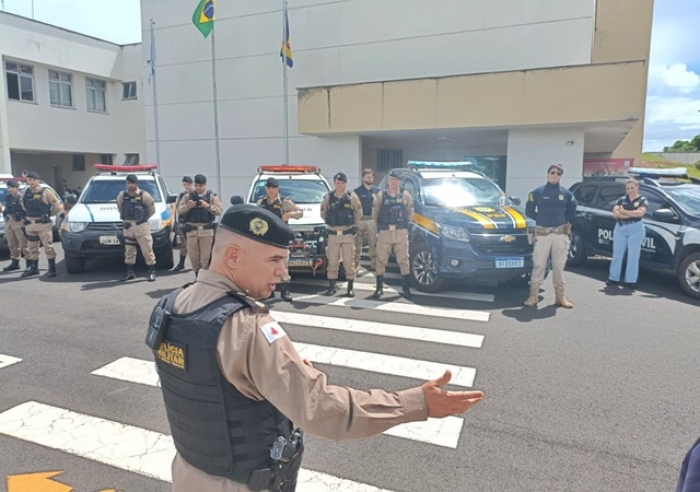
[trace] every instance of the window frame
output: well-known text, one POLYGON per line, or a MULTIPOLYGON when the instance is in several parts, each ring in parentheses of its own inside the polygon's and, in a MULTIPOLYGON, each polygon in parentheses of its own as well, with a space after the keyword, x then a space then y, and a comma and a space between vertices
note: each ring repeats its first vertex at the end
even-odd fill
POLYGON ((64 72, 58 70, 48 69, 49 91, 49 102, 52 107, 65 108, 75 108, 73 92, 73 77, 72 73, 64 72), (54 102, 52 92, 52 86, 58 84, 58 91, 59 101, 58 103, 54 102), (64 104, 63 97, 63 89, 64 85, 68 87, 69 104, 64 104), (67 76, 69 80, 63 80, 61 76, 67 76), (52 80, 52 74, 56 74, 57 78, 52 80))
MULTIPOLYGON (((138 100, 138 86, 136 81, 128 81, 122 83, 122 100, 125 101, 138 100), (130 87, 133 86, 133 95, 126 95, 126 91, 127 87, 130 87)), ((131 91, 128 92, 131 94, 131 91)))
POLYGON ((103 79, 94 78, 90 77, 85 77, 86 98, 87 108, 88 112, 101 113, 107 113, 107 81, 103 79), (90 107, 91 100, 90 97, 91 93, 94 93, 94 102, 97 103, 97 94, 101 92, 103 96, 103 109, 93 108, 90 107), (103 87, 102 89, 95 87, 94 83, 103 83, 103 87))
POLYGON ((37 103, 36 98, 36 94, 34 66, 8 60, 5 60, 4 69, 7 86, 7 99, 27 103, 37 103), (10 89, 8 79, 10 75, 16 76, 17 82, 18 98, 14 98, 10 96, 10 89), (23 97, 22 84, 22 79, 24 78, 30 80, 31 84, 31 99, 26 99, 23 97), (14 65, 17 69, 10 69, 8 65, 14 65), (23 69, 27 70, 29 71, 23 71, 23 69))

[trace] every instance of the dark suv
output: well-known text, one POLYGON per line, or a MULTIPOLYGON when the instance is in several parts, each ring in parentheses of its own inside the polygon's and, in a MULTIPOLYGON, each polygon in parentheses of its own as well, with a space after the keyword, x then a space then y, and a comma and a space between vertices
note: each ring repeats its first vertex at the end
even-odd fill
MULTIPOLYGON (((526 218, 523 212, 512 206, 520 201, 507 198, 505 194, 494 182, 467 163, 431 163, 409 162, 409 167, 394 169, 401 177, 401 187, 408 191, 414 199, 415 212, 409 227, 410 281, 418 290, 426 292, 439 292, 452 280, 473 279, 477 280, 504 281, 525 278, 532 269, 532 246, 528 243, 527 228, 534 227, 534 221, 526 218)), ((386 189, 386 176, 379 185, 380 189, 386 189)))
POLYGON ((700 180, 688 177, 685 168, 666 170, 656 169, 629 168, 630 176, 599 176, 587 178, 571 187, 578 204, 577 217, 573 224, 572 241, 568 264, 572 266, 582 266, 589 256, 598 255, 612 258, 612 246, 615 221, 611 213, 617 199, 625 195, 625 181, 631 177, 637 178, 640 185, 640 194, 648 199, 649 209, 643 220, 646 230, 646 236, 642 245, 640 266, 676 275, 682 289, 690 296, 700 300, 700 180))

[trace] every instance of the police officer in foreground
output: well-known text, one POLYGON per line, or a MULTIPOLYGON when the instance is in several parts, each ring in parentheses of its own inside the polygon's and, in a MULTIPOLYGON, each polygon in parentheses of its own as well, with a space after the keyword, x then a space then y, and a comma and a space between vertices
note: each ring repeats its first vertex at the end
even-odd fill
POLYGON ((5 197, 2 212, 5 222, 5 230, 10 251, 10 255, 11 263, 2 270, 6 272, 20 270, 20 259, 22 254, 27 255, 26 247, 27 243, 23 228, 23 222, 25 218, 25 212, 22 206, 22 196, 19 190, 19 182, 13 179, 11 179, 6 182, 8 193, 5 197))
POLYGON ((400 187, 400 175, 392 171, 389 175, 387 182, 387 189, 378 193, 374 199, 372 215, 378 230, 376 250, 376 289, 372 296, 374 298, 380 298, 383 294, 384 273, 392 250, 396 256, 396 260, 400 268, 400 272, 404 279, 402 290, 402 295, 407 298, 411 297, 409 278, 409 248, 408 227, 414 212, 413 200, 409 192, 400 187))
POLYGON ((153 239, 148 221, 155 212, 154 200, 148 192, 138 189, 138 176, 131 174, 126 177, 127 189, 120 192, 117 198, 117 205, 123 225, 123 235, 125 246, 125 263, 127 267, 126 276, 120 281, 127 281, 135 278, 134 267, 137 255, 137 244, 141 251, 144 259, 149 268, 148 281, 153 282, 156 278, 155 268, 156 260, 153 250, 153 239))
POLYGON ((187 218, 185 214, 179 213, 179 208, 182 201, 186 196, 188 196, 192 188, 193 180, 191 176, 184 176, 182 179, 182 184, 183 190, 178 196, 176 202, 177 222, 175 232, 177 233, 179 240, 179 262, 174 269, 174 271, 182 271, 185 267, 185 263, 187 255, 187 235, 183 228, 187 218))
POLYGON ((194 189, 179 202, 178 213, 183 215, 185 222, 183 229, 187 235, 187 247, 190 257, 190 261, 196 277, 201 269, 209 265, 214 235, 214 219, 223 212, 223 207, 217 195, 207 188, 207 177, 199 173, 194 179, 194 189))
POLYGON ((341 252, 346 275, 348 280, 347 291, 347 297, 354 297, 354 281, 355 277, 354 260, 355 234, 362 215, 362 206, 356 194, 347 191, 347 177, 345 173, 339 172, 334 177, 335 190, 326 194, 321 204, 321 216, 328 226, 328 241, 326 252, 328 260, 327 275, 329 282, 329 288, 325 295, 330 296, 335 295, 341 252))
POLYGON ((547 171, 547 184, 532 191, 529 195, 526 205, 526 215, 536 221, 534 236, 533 268, 530 281, 530 294, 524 305, 528 307, 535 307, 538 302, 539 289, 545 278, 545 272, 551 254, 552 276, 556 299, 556 305, 570 309, 574 305, 566 298, 565 291, 564 270, 568 256, 570 244, 571 224, 575 217, 576 211, 576 201, 573 194, 566 188, 560 185, 563 168, 561 164, 550 165, 547 171))
POLYGON ((35 172, 28 172, 26 176, 28 187, 23 191, 22 204, 26 216, 23 221, 27 244, 27 267, 21 276, 26 277, 38 274, 39 249, 43 243, 48 262, 48 277, 56 277, 56 253, 53 247, 53 229, 51 218, 60 212, 60 204, 57 196, 50 188, 42 186, 40 176, 35 172))
MULTIPOLYGON (((258 199, 257 205, 270 211, 287 223, 291 219, 299 219, 303 217, 303 210, 299 207, 288 197, 284 197, 279 194, 279 183, 277 179, 273 177, 269 177, 266 182, 265 189, 266 195, 258 199)), ((287 273, 280 284, 281 296, 284 301, 289 302, 293 300, 290 294, 290 289, 289 284, 291 280, 291 276, 287 273)), ((285 269, 288 265, 288 260, 285 260, 285 269)))
POLYGON ((379 188, 373 185, 374 177, 372 169, 367 168, 362 171, 362 184, 354 190, 361 203, 362 209, 362 215, 361 220, 358 224, 358 230, 355 241, 355 249, 354 266, 356 271, 359 271, 363 242, 366 239, 368 246, 368 251, 371 262, 371 268, 374 272, 376 268, 376 254, 377 228, 372 216, 372 211, 373 201, 376 195, 379 191, 379 188))
POLYGON ((377 435, 399 424, 461 414, 484 398, 481 391, 446 391, 440 387, 450 382, 451 372, 421 386, 395 392, 358 390, 328 384, 326 375, 301 358, 285 331, 259 300, 267 298, 286 273, 285 262, 294 233, 281 219, 271 212, 252 205, 239 205, 228 209, 219 224, 210 268, 201 272, 198 281, 165 296, 153 311, 146 341, 153 350, 172 436, 177 453, 172 466, 172 492, 242 492, 263 490, 293 492, 304 450, 304 432, 335 440, 347 440, 377 435))

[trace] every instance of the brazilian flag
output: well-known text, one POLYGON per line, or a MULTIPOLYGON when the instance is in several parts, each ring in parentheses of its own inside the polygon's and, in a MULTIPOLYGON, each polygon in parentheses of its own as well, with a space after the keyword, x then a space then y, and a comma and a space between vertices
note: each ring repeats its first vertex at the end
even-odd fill
POLYGON ((215 4, 216 0, 200 0, 198 5, 193 14, 192 20, 194 24, 206 39, 213 30, 215 18, 215 4))

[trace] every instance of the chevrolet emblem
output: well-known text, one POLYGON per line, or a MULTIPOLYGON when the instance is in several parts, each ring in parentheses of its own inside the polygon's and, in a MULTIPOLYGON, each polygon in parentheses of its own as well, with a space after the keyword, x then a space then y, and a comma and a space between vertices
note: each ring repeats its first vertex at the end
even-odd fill
POLYGON ((505 235, 500 237, 500 241, 503 242, 510 243, 516 240, 516 239, 514 236, 510 235, 505 235))

